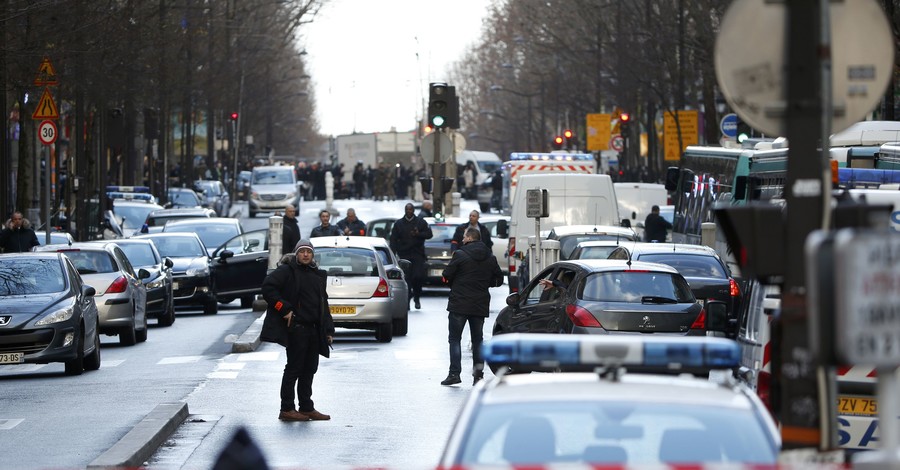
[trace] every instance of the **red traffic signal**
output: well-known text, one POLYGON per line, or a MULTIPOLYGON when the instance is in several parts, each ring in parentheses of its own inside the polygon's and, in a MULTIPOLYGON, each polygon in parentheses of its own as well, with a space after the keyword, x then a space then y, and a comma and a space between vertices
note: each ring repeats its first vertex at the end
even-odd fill
POLYGON ((620 122, 625 123, 630 122, 631 118, 630 119, 630 114, 626 113, 621 113, 619 117, 620 121, 620 122))
POLYGON ((236 112, 232 112, 230 115, 230 119, 233 121, 237 121, 239 116, 240 115, 236 112))
POLYGON ((566 129, 563 134, 566 140, 568 140, 572 138, 574 134, 573 133, 571 130, 567 129, 566 129))
POLYGON ((564 142, 564 140, 562 136, 556 135, 553 141, 553 143, 555 148, 557 149, 561 149, 564 142))

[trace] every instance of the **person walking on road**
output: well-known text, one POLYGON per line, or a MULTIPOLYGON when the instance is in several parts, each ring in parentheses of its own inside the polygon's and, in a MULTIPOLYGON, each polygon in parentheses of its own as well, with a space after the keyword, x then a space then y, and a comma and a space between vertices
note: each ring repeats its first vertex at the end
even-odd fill
POLYGON ((493 243, 490 234, 490 230, 484 225, 479 222, 480 214, 478 210, 472 210, 469 215, 469 222, 461 224, 455 230, 454 235, 451 241, 451 251, 455 251, 462 247, 465 231, 469 228, 479 229, 481 236, 480 240, 491 250, 493 243))
POLYGON ((301 234, 296 215, 296 208, 292 205, 288 205, 285 209, 283 220, 282 243, 282 253, 285 254, 289 253, 301 238, 301 234))
POLYGON ((484 361, 481 354, 481 346, 483 339, 483 326, 485 319, 489 315, 490 299, 489 288, 503 285, 503 275, 496 258, 489 247, 481 241, 481 232, 475 228, 467 228, 463 237, 463 244, 453 255, 450 262, 442 273, 450 287, 447 311, 448 309, 450 367, 448 376, 442 381, 440 385, 452 385, 461 383, 461 336, 467 321, 471 337, 473 360, 473 385, 483 378, 484 361))
POLYGON ((389 240, 391 249, 402 259, 410 261, 411 265, 407 274, 407 281, 409 285, 410 293, 409 297, 414 299, 416 310, 421 308, 420 298, 425 277, 426 257, 424 243, 433 236, 432 230, 424 219, 415 215, 413 203, 406 203, 405 208, 405 215, 396 221, 393 225, 389 240))
POLYGON ((309 238, 313 238, 327 236, 341 236, 341 231, 335 226, 330 224, 331 213, 327 210, 322 210, 319 214, 319 218, 322 224, 313 228, 311 231, 309 238))
POLYGON ((431 200, 426 199, 422 203, 421 209, 420 210, 418 216, 423 218, 426 217, 433 217, 433 205, 431 200))
POLYGON ((667 231, 673 228, 672 224, 663 218, 660 214, 660 209, 658 205, 652 205, 651 212, 646 218, 644 224, 644 236, 646 242, 658 242, 662 243, 666 242, 667 236, 667 231))
POLYGON ((358 219, 354 208, 347 209, 346 217, 337 223, 337 226, 343 235, 350 236, 367 236, 366 223, 358 219))
POLYGON ((314 248, 309 240, 301 240, 295 246, 294 253, 264 279, 261 289, 263 297, 267 303, 267 310, 260 336, 261 341, 274 342, 286 347, 287 362, 284 369, 280 390, 281 405, 278 419, 284 421, 330 420, 330 416, 317 411, 311 398, 313 378, 318 368, 319 356, 329 357, 335 329, 329 307, 326 287, 327 273, 318 268, 314 260, 314 248), (298 408, 294 409, 296 396, 298 408))
POLYGON ((0 247, 5 253, 24 252, 31 251, 31 248, 40 244, 30 222, 24 218, 22 212, 14 211, 10 219, 5 224, 3 229, 0 233, 0 247))

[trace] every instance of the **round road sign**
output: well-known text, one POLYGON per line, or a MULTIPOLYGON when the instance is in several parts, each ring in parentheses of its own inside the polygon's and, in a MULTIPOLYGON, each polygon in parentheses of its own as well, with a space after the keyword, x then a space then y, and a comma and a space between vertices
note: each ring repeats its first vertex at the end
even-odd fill
POLYGON ((624 139, 621 135, 617 134, 611 138, 609 143, 609 147, 616 151, 622 152, 624 148, 624 139))
POLYGON ((42 143, 46 145, 50 145, 56 142, 58 130, 56 125, 53 121, 47 120, 40 122, 39 129, 39 138, 42 143))
POLYGON ((733 113, 724 115, 720 122, 720 129, 723 136, 730 138, 735 138, 737 135, 737 124, 738 122, 737 115, 733 113))

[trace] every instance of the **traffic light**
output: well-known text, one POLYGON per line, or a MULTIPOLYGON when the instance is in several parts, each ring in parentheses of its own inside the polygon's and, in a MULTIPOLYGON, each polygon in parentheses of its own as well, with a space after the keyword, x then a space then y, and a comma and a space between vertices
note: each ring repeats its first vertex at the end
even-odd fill
POLYGON ((230 115, 230 119, 231 121, 235 122, 237 121, 239 117, 239 113, 235 112, 232 112, 230 115))
POLYGON ((575 143, 574 134, 572 130, 566 129, 563 134, 565 141, 565 147, 568 149, 576 149, 575 143))
POLYGON ((429 93, 428 118, 428 124, 436 128, 440 128, 447 127, 452 98, 450 88, 446 83, 431 83, 429 93))
POLYGON ((619 117, 619 122, 620 134, 623 138, 627 138, 630 132, 631 126, 631 117, 629 113, 621 113, 619 117))
POLYGON ((564 139, 562 136, 558 135, 554 137, 553 142, 553 148, 557 150, 559 150, 563 148, 564 139))
POLYGON ((742 143, 749 138, 753 136, 753 130, 751 126, 742 120, 738 116, 737 121, 736 140, 738 143, 742 143))

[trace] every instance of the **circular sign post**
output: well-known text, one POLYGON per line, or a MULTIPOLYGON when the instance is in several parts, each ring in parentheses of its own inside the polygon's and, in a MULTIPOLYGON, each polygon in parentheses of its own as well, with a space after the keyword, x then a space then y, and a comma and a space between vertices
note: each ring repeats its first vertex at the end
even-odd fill
POLYGON ((623 151, 624 147, 624 138, 620 135, 616 133, 611 139, 609 143, 610 148, 614 150, 619 152, 623 151))
POLYGON ((39 138, 42 143, 46 145, 52 145, 56 141, 58 132, 56 124, 50 120, 45 120, 40 123, 39 128, 39 138))

